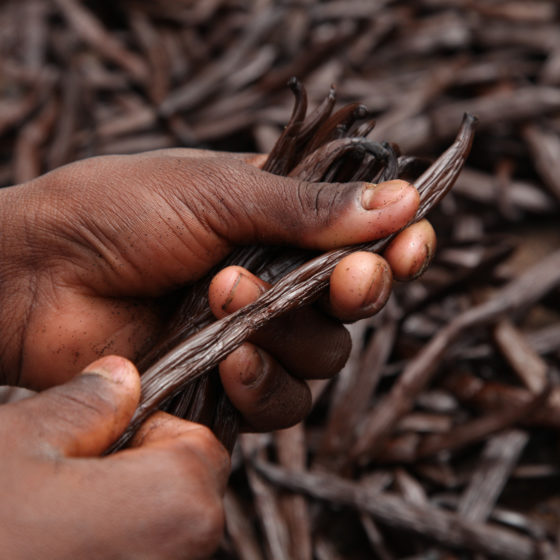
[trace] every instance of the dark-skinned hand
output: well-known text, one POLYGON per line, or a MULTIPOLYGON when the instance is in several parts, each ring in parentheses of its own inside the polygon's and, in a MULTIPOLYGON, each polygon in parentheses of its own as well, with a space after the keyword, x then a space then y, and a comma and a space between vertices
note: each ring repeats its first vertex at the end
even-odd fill
MULTIPOLYGON (((407 225, 419 205, 416 189, 400 180, 374 186, 363 183, 311 184, 262 172, 258 167, 263 157, 177 149, 135 155, 92 158, 54 171, 31 182, 0 191, 0 297, 0 374, 3 382, 40 390, 60 385, 29 400, 4 406, 0 442, 11 459, 5 466, 16 477, 40 480, 53 491, 29 492, 24 484, 2 484, 12 509, 23 502, 22 518, 32 517, 40 530, 69 523, 68 547, 41 558, 100 557, 80 553, 94 533, 113 523, 113 530, 134 540, 141 509, 130 497, 137 492, 149 503, 167 468, 180 470, 188 487, 200 480, 199 494, 188 500, 182 495, 183 508, 169 507, 179 526, 188 533, 190 505, 210 503, 206 534, 220 534, 221 511, 219 497, 223 484, 223 448, 204 428, 157 413, 144 428, 137 448, 103 458, 97 457, 123 430, 139 397, 128 381, 106 390, 106 381, 97 375, 73 377, 90 362, 113 353, 133 360, 151 344, 167 316, 169 293, 203 276, 238 244, 282 244, 323 250, 382 237, 407 225), (118 506, 114 517, 98 503, 101 497, 118 506), (49 503, 64 504, 70 511, 65 518, 57 504, 44 519, 49 503), (126 479, 122 501, 113 489, 121 478, 126 479), (77 492, 74 501, 62 492, 66 484, 77 492), (76 527, 82 522, 92 529, 81 536, 76 527), (197 452, 198 439, 204 440, 204 453, 197 452), (161 453, 170 458, 171 466, 161 460, 161 453), (204 467, 212 471, 200 479, 204 467), (91 509, 79 506, 92 500, 91 509)), ((310 398, 305 379, 335 376, 347 358, 351 342, 342 323, 372 315, 385 304, 394 278, 413 278, 426 267, 435 247, 435 234, 425 220, 400 233, 383 256, 355 252, 340 263, 332 273, 327 304, 308 307, 280 319, 229 356, 219 367, 224 389, 251 428, 265 430, 281 428, 301 420, 310 408, 310 398)), ((209 303, 216 316, 226 314, 255 299, 268 286, 240 267, 228 267, 216 275, 210 288, 209 303)), ((185 556, 169 554, 155 546, 165 532, 156 531, 151 550, 146 543, 144 558, 195 558, 196 546, 185 556)), ((117 537, 102 541, 108 548, 103 558, 119 558, 117 537)), ((132 364, 114 356, 120 372, 134 370, 132 364)), ((185 541, 202 533, 195 523, 185 541)))
POLYGON ((160 412, 149 418, 137 434, 130 448, 111 456, 99 457, 107 447, 126 427, 138 403, 140 391, 140 378, 132 363, 121 357, 108 356, 89 365, 82 374, 67 383, 21 401, 0 406, 0 448, 3 452, 0 467, 0 486, 2 497, 0 508, 0 556, 12 560, 98 560, 146 559, 153 560, 201 559, 209 557, 219 544, 223 528, 222 498, 229 472, 229 456, 207 428, 160 412))

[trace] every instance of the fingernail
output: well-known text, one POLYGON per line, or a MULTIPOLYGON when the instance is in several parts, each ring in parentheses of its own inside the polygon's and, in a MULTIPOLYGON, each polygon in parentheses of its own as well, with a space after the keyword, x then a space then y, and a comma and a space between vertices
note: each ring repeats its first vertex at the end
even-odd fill
POLYGON ((376 272, 372 275, 369 288, 362 302, 361 309, 366 312, 371 313, 376 312, 383 307, 390 293, 392 284, 392 274, 390 269, 388 266, 379 264, 376 272))
POLYGON ((361 202, 364 209, 369 210, 380 209, 391 205, 397 202, 403 198, 406 182, 401 180, 392 180, 379 184, 366 184, 362 193, 362 198, 361 202))
POLYGON ((423 259, 418 262, 415 262, 413 267, 411 267, 410 275, 411 279, 415 279, 421 276, 429 266, 433 257, 433 247, 429 243, 425 243, 424 246, 425 255, 423 259))
POLYGON ((95 361, 88 365, 81 374, 95 374, 103 377, 116 384, 122 384, 130 374, 130 371, 133 366, 127 359, 119 356, 106 356, 95 361))
POLYGON ((252 278, 242 273, 240 273, 237 277, 222 307, 223 310, 227 312, 231 312, 241 308, 258 298, 264 291, 264 287, 254 282, 252 278))
POLYGON ((426 220, 422 220, 407 228, 396 237, 384 252, 384 255, 390 264, 395 278, 400 281, 408 281, 416 278, 423 274, 426 269, 430 264, 435 252, 437 244, 436 234, 430 223, 426 220))
POLYGON ((262 374, 263 366, 263 362, 262 357, 259 351, 255 346, 249 351, 247 351, 243 366, 240 372, 240 379, 242 384, 246 386, 252 386, 259 380, 262 374))

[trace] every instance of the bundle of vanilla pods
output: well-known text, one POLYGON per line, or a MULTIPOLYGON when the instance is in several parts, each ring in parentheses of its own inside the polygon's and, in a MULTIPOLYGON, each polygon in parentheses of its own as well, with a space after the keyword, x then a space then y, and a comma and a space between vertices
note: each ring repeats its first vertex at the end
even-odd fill
MULTIPOLYGON (((155 410, 162 408, 184 418, 208 424, 229 449, 234 445, 237 431, 237 415, 218 386, 215 368, 232 351, 276 317, 315 301, 327 287, 330 274, 339 260, 357 250, 382 251, 395 235, 383 239, 335 250, 313 258, 309 252, 262 246, 240 247, 196 284, 187 286, 181 303, 157 342, 140 361, 139 366, 142 376, 142 395, 140 404, 127 430, 111 449, 115 450, 125 445, 142 422, 155 410), (226 318, 212 323, 207 299, 208 287, 217 270, 231 264, 243 265, 275 285, 256 301, 226 318)), ((330 90, 324 101, 307 116, 307 95, 304 87, 295 77, 288 82, 296 98, 291 118, 269 155, 263 167, 264 171, 308 181, 338 182, 361 181, 372 183, 410 176, 412 169, 425 166, 425 171, 413 179, 420 196, 420 205, 411 223, 422 219, 450 190, 458 177, 472 146, 476 117, 467 114, 453 144, 434 162, 429 166, 413 157, 400 155, 396 145, 372 142, 366 138, 376 123, 367 119, 367 108, 359 104, 347 105, 331 115, 335 102, 334 88, 330 90)))

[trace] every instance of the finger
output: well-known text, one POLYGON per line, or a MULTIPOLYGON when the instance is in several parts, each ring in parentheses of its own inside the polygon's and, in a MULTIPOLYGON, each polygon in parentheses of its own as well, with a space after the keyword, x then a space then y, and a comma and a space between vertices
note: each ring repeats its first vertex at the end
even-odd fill
POLYGON ((241 413, 245 421, 253 430, 266 431, 285 428, 294 425, 307 415, 311 407, 311 393, 305 382, 292 376, 275 360, 267 353, 250 343, 245 343, 227 357, 219 366, 220 376, 224 389, 232 403, 241 413))
POLYGON ((10 425, 10 435, 0 431, 1 437, 11 437, 14 442, 31 451, 71 457, 100 455, 126 428, 138 404, 140 395, 140 377, 134 365, 126 359, 116 356, 107 356, 91 364, 79 375, 67 383, 45 391, 29 399, 8 405, 0 409, 1 425, 10 425))
POLYGON ((429 265, 435 253, 437 242, 436 233, 428 220, 422 220, 406 228, 406 229, 396 236, 383 254, 389 263, 393 271, 394 277, 398 280, 411 280, 420 276, 426 269, 429 265))
POLYGON ((288 244, 317 249, 325 249, 377 239, 399 230, 411 220, 418 206, 419 196, 413 186, 403 180, 395 180, 375 185, 364 183, 308 183, 259 171, 253 167, 244 165, 227 173, 227 179, 234 177, 237 181, 224 184, 224 178, 216 176, 206 189, 201 184, 205 199, 199 199, 194 211, 212 230, 221 239, 228 239, 234 243, 262 242, 288 244), (214 211, 218 206, 222 211, 214 211))
MULTIPOLYGON (((328 378, 338 373, 346 361, 351 347, 351 342, 347 331, 338 321, 310 306, 287 313, 271 321, 250 338, 252 342, 268 352, 291 374, 303 378, 328 378)), ((268 288, 268 284, 241 267, 233 266, 222 270, 213 278, 209 290, 209 305, 215 315, 221 317, 237 310, 255 299, 268 288)))
POLYGON ((202 426, 196 423, 181 419, 177 417, 162 411, 156 411, 142 424, 135 434, 130 443, 129 447, 139 447, 161 442, 163 440, 180 437, 190 432, 199 430, 202 426))
POLYGON ((230 266, 221 270, 215 275, 210 284, 208 293, 209 305, 213 313, 216 318, 221 318, 241 308, 255 300, 270 287, 270 285, 240 266, 230 266))
MULTIPOLYGON (((372 240, 399 230, 409 223, 418 207, 419 195, 413 186, 400 179, 374 185, 367 183, 310 183, 265 172, 241 160, 233 158, 138 155, 109 159, 84 161, 60 171, 54 178, 64 185, 82 184, 80 201, 65 195, 65 216, 70 232, 55 249, 64 254, 70 253, 80 286, 89 286, 96 295, 157 296, 201 277, 228 254, 234 246, 252 243, 290 245, 315 249, 325 249, 372 240), (92 266, 90 250, 101 257, 92 266), (100 171, 111 172, 109 181, 100 171), (114 231, 127 232, 115 238, 114 231), (90 251, 83 251, 84 244, 90 251)), ((46 179, 31 186, 40 190, 50 186, 46 179)), ((51 213, 46 210, 41 217, 53 227, 51 213)))
POLYGON ((130 447, 141 449, 158 449, 177 453, 190 454, 195 453, 197 457, 204 465, 222 494, 225 490, 230 470, 230 458, 225 448, 208 428, 199 424, 178 418, 162 411, 158 411, 148 418, 142 425, 133 438, 130 447))
POLYGON ((361 251, 349 255, 341 260, 334 269, 330 279, 328 308, 330 312, 341 320, 347 322, 355 321, 375 314, 384 306, 391 292, 393 280, 391 270, 386 260, 376 254, 361 251))

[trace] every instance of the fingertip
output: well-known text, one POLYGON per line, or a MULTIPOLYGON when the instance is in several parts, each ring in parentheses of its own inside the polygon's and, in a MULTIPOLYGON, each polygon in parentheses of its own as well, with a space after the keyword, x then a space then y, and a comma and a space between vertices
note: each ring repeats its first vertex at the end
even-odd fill
POLYGON ((216 318, 221 318, 243 307, 258 298, 267 289, 267 284, 245 269, 239 266, 230 266, 223 269, 216 274, 210 283, 208 295, 209 301, 209 306, 216 318))
POLYGON ((90 374, 96 374, 101 376, 118 385, 129 384, 137 384, 139 387, 140 381, 139 374, 134 364, 129 360, 121 356, 113 355, 107 355, 91 363, 82 370, 81 375, 90 374))
POLYGON ((135 366, 127 359, 117 356, 107 356, 93 362, 67 382, 38 393, 32 397, 19 402, 12 410, 13 413, 26 419, 21 432, 22 444, 29 447, 35 445, 50 456, 77 457, 91 457, 100 455, 122 434, 132 417, 140 399, 140 378, 135 366))
POLYGON ((126 401, 122 404, 125 414, 131 414, 140 401, 141 385, 140 376, 136 366, 129 360, 121 356, 113 355, 109 355, 101 358, 91 363, 83 369, 80 375, 97 375, 109 381, 118 387, 118 393, 122 394, 126 401))
POLYGON ((311 394, 305 382, 292 376, 286 371, 267 353, 250 343, 244 343, 221 363, 219 368, 222 385, 233 405, 239 410, 248 426, 257 431, 267 431, 289 427, 302 420, 311 408, 311 394))
POLYGON ((308 242, 309 246, 314 244, 320 249, 329 249, 334 247, 371 241, 385 237, 405 227, 413 218, 419 206, 419 193, 413 185, 403 180, 393 180, 377 184, 365 183, 357 183, 352 186, 340 185, 341 189, 351 189, 346 195, 342 194, 336 204, 331 206, 332 217, 328 221, 325 227, 315 232, 308 242))
POLYGON ((331 310, 338 318, 344 321, 354 321, 374 314, 384 306, 390 294, 392 283, 392 274, 389 265, 383 258, 376 254, 363 251, 358 251, 346 257, 339 262, 331 275, 329 293, 331 310))
POLYGON ((428 220, 422 220, 406 228, 406 229, 396 236, 384 253, 385 257, 389 263, 393 272, 395 279, 402 281, 412 280, 420 276, 426 269, 429 265, 435 253, 437 243, 437 239, 435 231, 428 220))
POLYGON ((409 200, 413 201, 417 200, 416 209, 419 203, 419 196, 418 192, 413 185, 406 181, 399 179, 394 179, 377 184, 365 183, 362 191, 361 204, 365 210, 378 210, 409 200))

